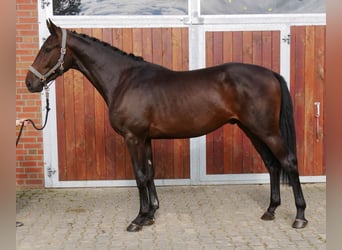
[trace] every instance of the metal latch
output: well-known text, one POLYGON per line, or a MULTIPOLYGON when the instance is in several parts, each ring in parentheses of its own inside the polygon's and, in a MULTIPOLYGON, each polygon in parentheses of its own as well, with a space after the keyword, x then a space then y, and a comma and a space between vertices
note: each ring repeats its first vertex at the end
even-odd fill
POLYGON ((291 39, 291 35, 289 33, 288 35, 282 38, 282 41, 288 43, 286 44, 290 44, 291 39))
POLYGON ((44 7, 47 7, 51 4, 49 0, 41 0, 41 8, 44 9, 46 8, 44 7))
POLYGON ((47 170, 47 174, 50 179, 55 173, 56 175, 56 170, 50 167, 48 167, 47 170))

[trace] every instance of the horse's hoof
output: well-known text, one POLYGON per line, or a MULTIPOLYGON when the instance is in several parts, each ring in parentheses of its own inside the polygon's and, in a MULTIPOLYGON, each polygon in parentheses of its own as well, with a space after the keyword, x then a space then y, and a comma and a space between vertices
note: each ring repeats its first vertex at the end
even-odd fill
POLYGON ((144 226, 149 226, 154 224, 155 223, 155 219, 153 218, 148 218, 144 220, 143 223, 144 226))
POLYGON ((275 216, 274 214, 267 211, 262 215, 261 219, 264 220, 268 221, 273 220, 274 220, 275 216))
POLYGON ((138 231, 142 230, 143 226, 142 225, 134 224, 136 223, 132 223, 127 227, 127 231, 130 232, 138 232, 138 231))
POLYGON ((309 222, 305 219, 295 219, 294 223, 292 225, 293 228, 300 229, 304 228, 308 223, 309 222))

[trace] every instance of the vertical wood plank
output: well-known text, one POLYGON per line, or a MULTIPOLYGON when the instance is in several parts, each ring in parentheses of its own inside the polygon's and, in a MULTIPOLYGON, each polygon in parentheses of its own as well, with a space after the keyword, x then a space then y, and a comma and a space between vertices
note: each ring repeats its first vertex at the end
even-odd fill
POLYGON ((156 28, 152 29, 152 47, 153 53, 152 58, 153 63, 161 65, 163 64, 163 60, 162 45, 162 32, 161 28, 156 28))
POLYGON ((189 70, 189 38, 188 29, 186 28, 182 28, 182 62, 182 70, 189 70))
POLYGON ((280 59, 281 61, 280 54, 280 32, 278 31, 272 31, 272 70, 278 73, 280 73, 280 59))
POLYGON ((77 169, 71 166, 76 166, 75 151, 75 131, 74 102, 74 98, 73 75, 73 71, 64 74, 64 93, 65 101, 64 99, 65 105, 65 117, 66 123, 65 121, 66 149, 66 169, 67 173, 66 175, 68 179, 75 180, 77 176, 77 169))
POLYGON ((253 64, 254 64, 262 66, 263 62, 262 53, 262 32, 260 31, 256 31, 252 32, 252 60, 253 64))
POLYGON ((64 76, 57 78, 55 83, 56 93, 56 114, 57 118, 58 142, 58 159, 59 167, 58 165, 59 173, 59 180, 63 181, 67 179, 67 173, 66 152, 66 148, 65 119, 65 114, 64 91, 64 76))
POLYGON ((273 52, 272 43, 272 31, 263 31, 262 34, 262 66, 266 67, 267 68, 272 69, 272 50, 273 52))
POLYGON ((180 28, 172 28, 171 32, 172 38, 172 65, 170 65, 170 67, 173 71, 174 70, 178 71, 182 69, 182 29, 180 28))
POLYGON ((134 28, 132 29, 133 43, 133 54, 134 54, 138 56, 143 56, 142 49, 142 29, 140 28, 134 28))
POLYGON ((132 29, 130 28, 123 28, 122 31, 122 41, 123 39, 122 47, 121 49, 127 53, 133 53, 133 38, 132 29))
POLYGON ((325 169, 324 152, 324 133, 323 135, 324 127, 324 117, 325 101, 324 96, 325 74, 325 26, 315 26, 315 78, 314 87, 313 87, 315 91, 314 96, 314 101, 320 101, 319 133, 319 140, 315 142, 314 151, 315 153, 314 158, 315 167, 314 165, 314 175, 325 175, 326 173, 325 169))
POLYGON ((162 64, 163 66, 171 68, 172 66, 172 45, 171 47, 172 35, 171 28, 163 28, 162 31, 162 55, 163 53, 162 60, 162 64))
POLYGON ((85 147, 85 137, 84 114, 84 105, 85 105, 83 93, 83 77, 81 73, 74 71, 73 80, 74 91, 75 97, 74 95, 75 115, 75 137, 76 143, 75 147, 76 161, 75 166, 69 166, 72 168, 77 168, 77 179, 85 180, 87 175, 86 163, 87 163, 85 147))
POLYGON ((143 57, 144 57, 146 61, 152 62, 153 61, 152 44, 152 29, 150 28, 145 28, 142 30, 143 44, 143 57))
POLYGON ((306 84, 304 86, 305 90, 305 117, 306 117, 304 125, 305 136, 304 137, 304 148, 305 152, 304 165, 304 173, 311 175, 313 174, 314 157, 313 152, 313 146, 315 142, 315 128, 314 105, 313 93, 314 71, 314 67, 312 67, 312 64, 315 60, 314 56, 315 54, 314 27, 309 25, 306 29, 306 33, 305 56, 305 80, 306 84))

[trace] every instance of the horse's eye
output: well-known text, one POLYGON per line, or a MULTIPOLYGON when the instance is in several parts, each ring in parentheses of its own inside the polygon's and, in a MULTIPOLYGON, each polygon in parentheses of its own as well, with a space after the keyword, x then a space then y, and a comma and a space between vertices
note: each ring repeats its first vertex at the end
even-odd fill
POLYGON ((49 53, 52 49, 48 47, 46 47, 44 51, 46 52, 44 53, 49 53))

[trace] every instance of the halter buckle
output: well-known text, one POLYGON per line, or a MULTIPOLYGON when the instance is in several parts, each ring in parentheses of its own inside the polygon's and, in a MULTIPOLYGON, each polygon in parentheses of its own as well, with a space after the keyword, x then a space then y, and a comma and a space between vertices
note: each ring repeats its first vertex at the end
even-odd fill
POLYGON ((47 80, 45 76, 42 76, 40 79, 41 84, 42 83, 45 83, 46 81, 47 80))

